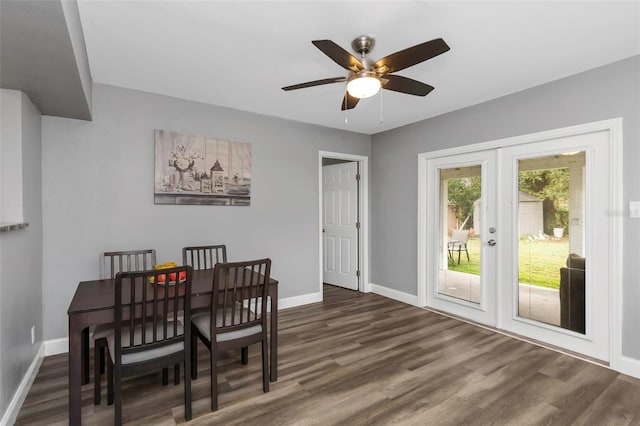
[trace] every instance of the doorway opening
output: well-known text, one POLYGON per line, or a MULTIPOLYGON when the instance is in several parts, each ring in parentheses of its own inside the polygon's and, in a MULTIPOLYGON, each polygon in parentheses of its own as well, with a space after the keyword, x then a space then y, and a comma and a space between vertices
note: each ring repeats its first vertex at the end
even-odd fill
POLYGON ((368 277, 368 157, 349 154, 320 151, 319 157, 319 291, 322 295, 324 283, 364 292, 370 291, 368 277))

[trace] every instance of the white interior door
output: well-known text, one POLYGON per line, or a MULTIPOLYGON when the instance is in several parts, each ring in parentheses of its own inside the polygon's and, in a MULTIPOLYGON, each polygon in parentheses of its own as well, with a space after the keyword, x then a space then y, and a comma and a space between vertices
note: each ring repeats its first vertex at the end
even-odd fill
POLYGON ((348 162, 324 166, 323 167, 323 282, 358 291, 358 199, 357 162, 348 162))

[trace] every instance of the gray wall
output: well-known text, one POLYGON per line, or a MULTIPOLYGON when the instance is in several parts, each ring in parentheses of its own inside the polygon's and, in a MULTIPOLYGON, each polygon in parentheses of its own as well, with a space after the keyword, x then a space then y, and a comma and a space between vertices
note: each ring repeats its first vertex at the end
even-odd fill
POLYGON ((44 273, 43 284, 44 298, 45 340, 67 336, 67 309, 78 282, 98 278, 98 254, 108 250, 156 248, 158 262, 180 261, 182 246, 212 243, 227 243, 230 260, 268 256, 273 260, 272 274, 280 281, 280 298, 318 293, 318 151, 322 150, 370 156, 370 136, 319 127, 199 103, 106 86, 94 85, 93 122, 43 116, 43 147, 44 273), (252 143, 252 205, 248 207, 180 206, 154 205, 153 196, 154 180, 154 128, 252 143))
POLYGON ((49 0, 1 0, 0 5, 0 88, 20 90, 26 93, 43 114, 91 120, 91 90, 91 77, 77 3, 76 1, 49 0))
POLYGON ((20 101, 13 106, 10 111, 5 109, 7 105, 3 103, 2 120, 1 125, 7 124, 5 120, 19 120, 21 124, 23 207, 24 221, 30 223, 26 229, 0 233, 0 417, 3 415, 35 356, 42 339, 42 185, 41 162, 41 114, 26 95, 22 94, 20 101), (30 330, 32 325, 36 328, 36 343, 32 346, 30 330))
POLYGON ((636 327, 640 323, 639 292, 640 263, 637 258, 640 235, 640 220, 628 218, 628 201, 640 199, 640 85, 640 57, 636 56, 616 63, 408 126, 372 136, 372 191, 371 282, 414 295, 417 295, 417 153, 437 150, 618 117, 623 117, 624 188, 624 246, 623 297, 624 303, 623 354, 640 360, 640 336, 636 327))

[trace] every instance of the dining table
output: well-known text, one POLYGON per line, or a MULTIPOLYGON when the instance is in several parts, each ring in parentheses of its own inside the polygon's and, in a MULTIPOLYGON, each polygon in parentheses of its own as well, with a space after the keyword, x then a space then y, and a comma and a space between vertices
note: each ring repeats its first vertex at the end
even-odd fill
MULTIPOLYGON (((79 283, 68 309, 69 339, 69 373, 69 425, 80 425, 82 421, 82 384, 88 382, 88 357, 83 357, 83 344, 87 341, 89 334, 89 328, 96 325, 113 323, 115 310, 115 279, 98 279, 100 280, 84 281, 79 283)), ((277 336, 278 314, 278 281, 270 277, 267 287, 270 314, 269 327, 269 347, 270 351, 269 364, 270 381, 277 382, 277 336)), ((191 290, 191 310, 210 307, 212 302, 213 282, 213 269, 193 270, 191 290)))

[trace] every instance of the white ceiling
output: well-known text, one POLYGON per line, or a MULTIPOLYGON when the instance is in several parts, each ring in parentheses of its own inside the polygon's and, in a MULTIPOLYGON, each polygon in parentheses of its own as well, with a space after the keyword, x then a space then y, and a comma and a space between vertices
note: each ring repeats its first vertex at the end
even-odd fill
POLYGON ((489 100, 632 56, 640 54, 640 1, 574 1, 473 1, 421 2, 323 1, 125 1, 78 0, 79 8, 93 80, 98 83, 124 87, 367 134, 373 134, 489 100), (314 39, 330 39, 351 52, 350 42, 359 35, 375 35, 376 45, 369 56, 375 60, 394 52, 441 36, 451 48, 449 52, 397 73, 433 85, 436 89, 424 98, 382 90, 382 95, 363 100, 345 115, 339 108, 346 87, 340 83, 286 92, 280 90, 283 86, 324 78, 344 76, 349 74, 310 43, 314 39))

